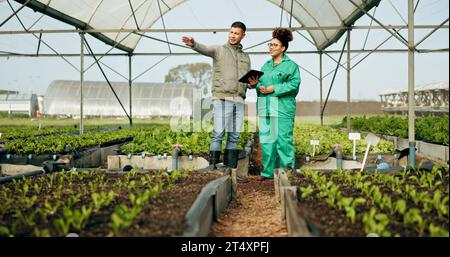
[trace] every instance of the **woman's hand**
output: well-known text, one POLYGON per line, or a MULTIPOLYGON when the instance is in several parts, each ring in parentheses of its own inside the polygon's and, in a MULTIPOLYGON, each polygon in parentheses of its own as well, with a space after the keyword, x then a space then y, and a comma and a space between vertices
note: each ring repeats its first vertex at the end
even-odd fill
POLYGON ((248 80, 248 82, 252 88, 256 86, 255 85, 258 83, 259 77, 257 76, 255 77, 250 77, 248 80))
POLYGON ((260 86, 260 93, 265 94, 265 95, 270 94, 274 92, 274 87, 272 86, 267 87, 267 88, 263 86, 260 86))
POLYGON ((266 93, 269 94, 273 93, 274 91, 274 86, 270 86, 266 88, 266 93))

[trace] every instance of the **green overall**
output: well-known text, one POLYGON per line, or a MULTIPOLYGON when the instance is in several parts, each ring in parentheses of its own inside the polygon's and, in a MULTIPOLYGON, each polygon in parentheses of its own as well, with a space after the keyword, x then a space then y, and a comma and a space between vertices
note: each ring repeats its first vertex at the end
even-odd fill
POLYGON ((294 62, 286 55, 284 54, 281 62, 274 66, 273 58, 265 63, 261 69, 265 73, 259 80, 256 88, 258 95, 257 105, 259 125, 259 136, 262 152, 262 157, 263 171, 261 176, 268 178, 273 178, 273 174, 278 154, 280 162, 280 168, 290 167, 295 170, 295 150, 293 140, 293 136, 294 122, 296 110, 296 96, 298 93, 301 80, 298 65, 294 62), (274 86, 274 92, 266 95, 259 93, 259 88, 262 84, 265 87, 274 86))

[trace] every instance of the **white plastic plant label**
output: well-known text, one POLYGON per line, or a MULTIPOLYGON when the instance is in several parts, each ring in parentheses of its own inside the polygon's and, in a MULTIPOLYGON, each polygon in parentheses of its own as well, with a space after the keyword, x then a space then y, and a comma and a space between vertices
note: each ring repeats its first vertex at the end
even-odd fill
POLYGON ((360 140, 361 138, 361 134, 359 133, 349 133, 349 140, 360 140))
POLYGON ((319 140, 311 140, 310 143, 312 145, 319 145, 319 140))
POLYGON ((380 138, 375 135, 371 133, 370 133, 366 136, 365 141, 366 143, 371 145, 375 146, 379 143, 380 139, 380 138))

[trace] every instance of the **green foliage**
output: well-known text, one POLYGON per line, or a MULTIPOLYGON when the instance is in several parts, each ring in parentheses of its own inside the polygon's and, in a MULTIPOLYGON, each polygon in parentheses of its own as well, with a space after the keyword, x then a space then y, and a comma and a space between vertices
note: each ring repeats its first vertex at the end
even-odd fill
POLYGON ((124 204, 119 204, 121 205, 116 206, 114 213, 111 216, 111 221, 109 224, 110 227, 113 231, 115 235, 120 235, 120 231, 129 227, 133 224, 133 221, 136 216, 141 212, 141 207, 137 206, 134 206, 130 208, 124 204))
POLYGON ((34 137, 20 138, 13 141, 6 141, 5 146, 11 153, 24 154, 48 154, 59 153, 65 151, 66 146, 70 145, 70 149, 79 151, 86 148, 129 138, 134 136, 135 130, 129 129, 123 129, 118 131, 108 132, 88 133, 80 135, 71 135, 67 134, 57 135, 50 135, 46 137, 34 137))
POLYGON ((404 218, 404 224, 411 227, 415 228, 418 230, 419 234, 422 234, 427 225, 426 221, 422 216, 420 210, 416 208, 412 208, 405 213, 404 218))
POLYGON ((204 87, 204 86, 212 84, 211 83, 212 68, 210 64, 206 63, 194 63, 190 64, 182 64, 170 69, 168 73, 165 77, 165 82, 186 83, 190 83, 196 86, 204 87))
POLYGON ((305 188, 306 187, 301 187, 299 188, 301 193, 301 199, 305 199, 314 192, 314 188, 310 185, 309 186, 305 188))
POLYGON ((91 195, 92 203, 92 207, 94 212, 98 212, 103 206, 108 206, 114 200, 115 196, 113 191, 109 191, 109 193, 107 194, 103 192, 97 193, 93 192, 91 195))
MULTIPOLYGON (((209 154, 209 148, 212 138, 212 133, 204 131, 200 132, 190 132, 172 131, 169 126, 156 126, 137 130, 132 142, 121 147, 121 151, 126 153, 135 154, 144 153, 152 155, 156 155, 165 153, 170 154, 172 151, 172 145, 177 144, 182 145, 182 154, 205 155, 209 154)), ((238 148, 242 150, 249 139, 253 134, 248 131, 248 122, 244 121, 244 128, 240 135, 238 143, 238 148)), ((225 144, 223 144, 222 148, 225 148, 225 144)))
POLYGON ((2 139, 10 140, 17 139, 21 139, 40 136, 47 136, 51 135, 60 134, 77 131, 79 129, 71 127, 72 128, 63 127, 61 128, 47 127, 39 129, 33 126, 11 126, 3 127, 3 125, 0 129, 0 133, 2 133, 2 139))
MULTIPOLYGON (((310 144, 311 140, 320 140, 320 145, 315 148, 315 155, 326 154, 333 150, 333 145, 338 144, 342 146, 345 155, 351 155, 353 151, 353 141, 348 140, 348 133, 330 127, 315 125, 307 125, 301 124, 294 127, 294 143, 296 155, 313 155, 313 148, 310 144)), ((394 151, 394 144, 385 140, 381 140, 377 146, 371 146, 370 153, 390 153, 394 151)), ((363 154, 366 150, 367 146, 363 140, 358 140, 356 146, 356 154, 363 154)))
POLYGON ((364 214, 362 220, 362 221, 364 225, 365 231, 367 234, 371 233, 375 233, 379 235, 388 237, 391 236, 391 232, 388 229, 389 221, 388 216, 382 213, 377 213, 376 209, 372 207, 369 212, 364 214))
POLYGON ((440 217, 444 217, 445 215, 448 219, 449 211, 449 197, 447 192, 447 195, 442 195, 441 191, 440 190, 436 190, 431 201, 432 206, 433 205, 437 212, 440 217))
POLYGON ((449 232, 446 228, 442 227, 436 226, 435 225, 431 223, 429 226, 430 236, 433 237, 449 237, 449 232))
POLYGON ((98 226, 98 215, 110 217, 109 226, 112 230, 111 235, 120 235, 121 230, 127 228, 133 224, 135 218, 161 190, 170 190, 178 179, 188 176, 190 170, 175 170, 170 173, 163 171, 155 171, 150 174, 141 174, 135 170, 124 174, 105 175, 105 173, 94 171, 66 172, 47 174, 36 177, 13 181, 0 187, 0 236, 48 236, 53 235, 64 236, 71 232, 83 233, 89 226, 98 226), (120 204, 113 209, 112 206, 118 194, 120 195, 120 204), (128 194, 128 197, 121 197, 128 194))
MULTIPOLYGON (((364 117, 353 117, 351 120, 351 126, 353 130, 371 132, 379 134, 395 136, 403 138, 408 138, 408 122, 407 118, 398 116, 373 116, 368 118, 364 117)), ((418 140, 421 140, 434 143, 449 144, 449 118, 447 114, 443 116, 432 116, 416 117, 415 122, 415 135, 418 140)), ((346 117, 342 120, 341 126, 346 126, 346 117)))
POLYGON ((12 236, 12 235, 8 227, 6 226, 0 226, 0 236, 8 236, 6 237, 12 236))
POLYGON ((394 210, 401 215, 404 215, 407 209, 407 204, 405 200, 404 199, 401 199, 397 200, 394 204, 394 210))
POLYGON ((329 173, 320 172, 312 170, 305 170, 300 174, 300 178, 310 182, 306 187, 303 183, 299 188, 301 199, 314 202, 319 201, 325 201, 331 210, 342 213, 351 223, 362 222, 366 233, 376 233, 382 236, 392 236, 390 229, 401 227, 406 230, 414 230, 420 236, 448 236, 448 216, 449 212, 448 179, 448 167, 437 166, 431 172, 419 171, 404 171, 392 174, 376 171, 372 173, 355 172, 344 170, 340 170, 329 173), (360 196, 354 198, 347 196, 347 192, 353 192, 360 196), (371 210, 366 213, 366 209, 371 210))

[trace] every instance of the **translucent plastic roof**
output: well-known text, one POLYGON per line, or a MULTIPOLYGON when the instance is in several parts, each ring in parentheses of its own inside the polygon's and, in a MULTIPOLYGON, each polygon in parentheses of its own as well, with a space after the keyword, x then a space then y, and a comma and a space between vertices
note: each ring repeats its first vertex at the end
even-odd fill
POLYGON ((422 85, 416 88, 416 91, 420 91, 437 90, 445 90, 449 91, 449 83, 447 82, 440 82, 438 83, 431 83, 422 85))
MULTIPOLYGON (((156 83, 133 83, 132 90, 132 94, 133 116, 191 116, 193 112, 192 109, 194 93, 194 86, 190 84, 156 83)), ((80 113, 80 81, 56 80, 51 83, 47 89, 44 99, 44 114, 76 116, 80 113)), ((83 111, 85 115, 100 116, 124 116, 125 114, 114 94, 106 82, 90 81, 85 81, 83 85, 83 111)), ((111 84, 128 113, 129 111, 129 85, 125 82, 112 82, 111 84)))
MULTIPOLYGON (((449 89, 449 83, 447 82, 433 82, 435 83, 430 83, 421 85, 417 85, 415 88, 415 91, 427 91, 440 90, 444 90, 448 91, 449 89)), ((407 93, 408 91, 408 89, 386 89, 379 94, 382 95, 386 95, 402 93, 407 93)))
MULTIPOLYGON (((26 5, 37 11, 41 12, 67 23, 83 29, 136 29, 136 21, 141 29, 150 28, 162 15, 187 0, 78 0, 32 0, 26 5), (134 17, 130 4, 134 11, 134 17)), ((347 0, 267 0, 290 13, 292 5, 292 15, 302 26, 311 27, 340 26, 350 25, 365 13, 347 0)), ((128 52, 133 52, 140 39, 139 34, 121 33, 91 33, 92 35, 109 44, 128 52)), ((345 31, 340 29, 328 30, 310 30, 309 32, 318 49, 324 49, 339 39, 345 31)), ((352 0, 366 11, 377 5, 381 0, 352 0)), ((23 4, 29 0, 14 0, 23 4)))
MULTIPOLYGON (((1 91, 0 93, 0 100, 10 101, 19 100, 28 100, 28 102, 33 95, 34 94, 24 93, 15 93, 5 94, 1 94, 1 91)), ((9 92, 13 92, 15 91, 11 91, 9 92)))

